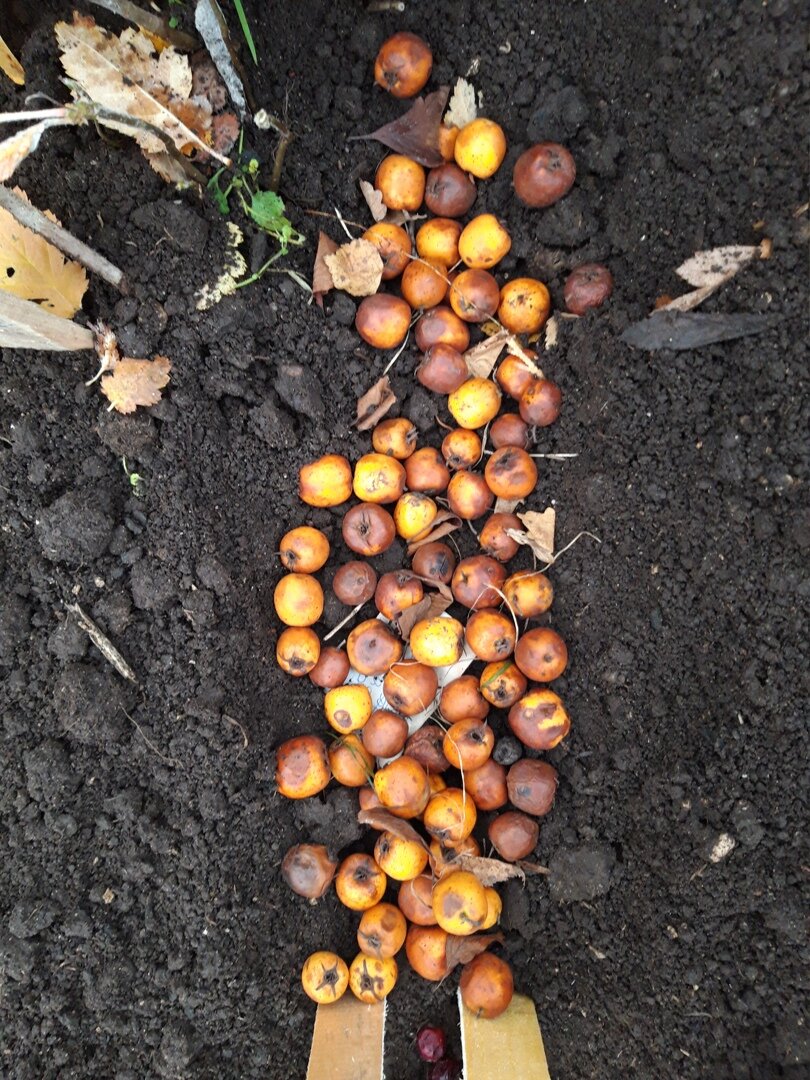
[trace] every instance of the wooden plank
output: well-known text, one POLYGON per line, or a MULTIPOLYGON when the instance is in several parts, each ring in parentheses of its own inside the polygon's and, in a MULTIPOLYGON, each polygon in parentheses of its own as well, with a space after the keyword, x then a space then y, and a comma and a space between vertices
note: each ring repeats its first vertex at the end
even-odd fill
POLYGON ((383 1052, 386 1004, 365 1005, 348 992, 340 1000, 332 1004, 318 1006, 316 1014, 311 1050, 306 1080, 383 1080, 383 1052))
POLYGON ((540 1028, 534 1004, 530 998, 516 993, 505 1012, 493 1020, 480 1019, 464 1006, 459 993, 459 1007, 465 1080, 551 1080, 540 1028))
POLYGON ((0 289, 0 346, 11 348, 26 348, 55 351, 73 351, 94 348, 94 336, 90 330, 62 317, 47 312, 34 302, 20 299, 0 289))

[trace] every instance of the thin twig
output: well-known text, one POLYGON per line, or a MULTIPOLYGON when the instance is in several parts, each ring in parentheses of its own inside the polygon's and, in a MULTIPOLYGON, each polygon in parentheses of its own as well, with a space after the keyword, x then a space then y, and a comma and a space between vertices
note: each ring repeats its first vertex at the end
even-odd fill
POLYGON ((343 228, 349 238, 350 241, 354 240, 355 238, 350 231, 347 225, 345 220, 337 207, 334 207, 336 217, 338 221, 343 228))
POLYGON ((328 641, 359 612, 366 602, 359 604, 351 611, 328 633, 323 637, 323 641, 328 641))
POLYGON ((88 635, 93 643, 107 660, 118 672, 121 676, 139 686, 137 675, 115 647, 77 603, 66 605, 67 609, 74 614, 81 627, 88 635))
POLYGON ((238 728, 242 735, 243 741, 243 746, 237 755, 235 761, 237 761, 242 754, 247 748, 249 744, 248 735, 243 725, 237 720, 228 715, 223 713, 223 719, 230 724, 238 728))
POLYGON ((602 540, 594 534, 587 531, 581 531, 564 547, 554 554, 552 559, 542 569, 545 571, 555 564, 559 557, 576 543, 581 537, 586 536, 601 544, 602 540))
POLYGON ((168 764, 174 766, 179 766, 180 762, 176 759, 170 758, 163 754, 157 747, 145 734, 142 728, 126 710, 122 709, 125 715, 135 727, 148 747, 159 757, 168 764))
POLYGON ((71 258, 75 259, 125 295, 130 291, 123 271, 74 236, 64 228, 47 217, 34 206, 4 186, 0 185, 0 208, 5 209, 20 223, 53 244, 71 258))

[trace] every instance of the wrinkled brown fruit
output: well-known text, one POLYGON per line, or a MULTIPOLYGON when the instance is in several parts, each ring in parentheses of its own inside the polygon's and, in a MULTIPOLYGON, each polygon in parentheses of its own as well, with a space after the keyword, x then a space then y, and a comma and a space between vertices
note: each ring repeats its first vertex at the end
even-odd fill
POLYGON ((458 602, 471 609, 476 610, 487 607, 497 607, 502 601, 501 592, 506 576, 506 568, 499 562, 484 554, 463 559, 458 565, 453 575, 451 587, 454 597, 458 602))
POLYGON ((440 773, 445 771, 450 767, 443 751, 443 731, 435 724, 425 724, 419 729, 407 740, 404 751, 405 755, 414 758, 428 773, 440 773))
POLYGON ((573 158, 568 150, 558 144, 546 142, 531 147, 520 156, 514 166, 513 181, 516 194, 526 205, 536 208, 548 207, 568 193, 576 178, 576 166, 573 158))
POLYGON ((548 762, 535 759, 525 758, 512 765, 507 773, 507 784, 510 801, 517 810, 539 817, 548 813, 553 805, 558 784, 558 773, 548 762))
POLYGON ((377 575, 369 564, 360 560, 354 560, 340 567, 335 573, 332 585, 334 593, 341 602, 352 607, 367 602, 374 594, 377 583, 377 575))
POLYGON ((345 513, 342 524, 342 533, 344 541, 351 550, 367 558, 381 554, 389 548, 396 537, 396 529, 394 521, 390 513, 378 504, 362 502, 356 505, 345 513))
POLYGON ((324 895, 333 881, 338 863, 330 857, 327 849, 324 845, 308 844, 298 844, 289 849, 281 864, 281 873, 288 886, 298 895, 312 899, 318 899, 324 895))
POLYGON ((512 413, 504 413, 496 418, 492 423, 489 430, 489 437, 492 444, 496 449, 512 446, 526 449, 530 443, 529 432, 529 427, 519 415, 512 413))
POLYGON ((519 408, 521 418, 529 425, 539 427, 546 427, 555 422, 561 410, 562 396, 560 389, 552 380, 533 378, 528 385, 520 399, 519 408))
POLYGON ((513 862, 528 857, 536 846, 539 836, 539 825, 534 819, 518 811, 508 811, 491 820, 488 830, 488 837, 502 859, 508 862, 513 862))
POLYGON ((427 579, 445 584, 449 583, 456 565, 455 555, 449 545, 439 541, 434 541, 419 548, 413 555, 412 566, 414 572, 427 579))
POLYGON ((613 289, 613 279, 609 270, 601 264, 582 264, 572 271, 564 284, 564 298, 567 309, 573 314, 582 315, 587 311, 600 306, 609 299, 613 289))
POLYGON ((464 216, 471 209, 476 197, 476 187, 474 179, 453 162, 449 162, 433 169, 428 173, 425 191, 425 202, 432 213, 440 217, 456 218, 464 216))

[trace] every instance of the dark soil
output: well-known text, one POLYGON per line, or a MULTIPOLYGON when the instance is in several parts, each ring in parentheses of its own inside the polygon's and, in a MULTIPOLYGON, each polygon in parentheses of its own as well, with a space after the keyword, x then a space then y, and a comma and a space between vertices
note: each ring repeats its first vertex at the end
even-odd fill
MULTIPOLYGON (((564 412, 539 449, 578 452, 571 462, 544 462, 535 506, 556 505, 560 543, 591 530, 554 568, 554 624, 568 640, 573 662, 560 688, 574 721, 566 743, 548 756, 562 776, 556 806, 543 823, 537 856, 555 875, 505 889, 506 946, 518 987, 536 1000, 554 1080, 619 1077, 760 1080, 807 1075, 810 1052, 803 988, 809 951, 803 914, 807 673, 801 659, 808 589, 805 155, 800 150, 808 101, 801 5, 793 0, 698 3, 409 3, 404 16, 367 14, 360 2, 252 3, 246 3, 261 62, 249 69, 258 101, 288 114, 296 136, 284 166, 283 193, 308 245, 286 263, 309 276, 319 225, 340 237, 336 222, 306 215, 312 209, 368 221, 356 180, 372 176, 380 146, 345 139, 395 116, 402 107, 371 86, 371 63, 381 39, 400 26, 423 32, 436 53, 434 86, 480 63, 474 82, 510 139, 507 165, 481 189, 477 205, 503 215, 515 240, 502 271, 544 276, 558 302, 568 267, 596 259, 610 265, 617 287, 606 310, 562 327, 560 346, 542 365, 564 388, 564 412), (646 355, 620 345, 618 335, 663 293, 684 290, 671 271, 697 248, 755 241, 773 237, 773 259, 754 264, 706 304, 706 311, 777 312, 783 320, 766 334, 693 352, 646 355), (549 211, 524 211, 510 195, 511 162, 538 138, 562 139, 577 157, 579 180, 568 198, 549 211), (722 833, 737 844, 719 863, 709 856, 722 833)), ((313 908, 289 894, 278 865, 291 843, 310 836, 344 849, 363 842, 345 791, 295 806, 273 793, 272 750, 290 734, 322 729, 319 692, 275 667, 272 598, 281 532, 305 519, 327 529, 342 561, 337 514, 304 511, 295 494, 297 467, 328 449, 358 456, 370 442, 350 430, 356 400, 388 361, 361 344, 352 326, 354 302, 337 295, 322 314, 289 277, 272 275, 202 314, 193 295, 221 269, 226 227, 212 203, 164 186, 130 142, 104 140, 91 128, 51 132, 14 178, 35 202, 123 267, 135 286, 125 299, 93 277, 84 310, 111 322, 130 356, 170 355, 173 380, 160 406, 129 418, 106 413, 89 355, 3 354, 0 441, 2 753, 0 783, 0 1073, 14 1080, 303 1077, 314 1011, 297 981, 304 956, 326 946, 351 956, 355 919, 332 896, 313 908), (138 672, 140 691, 114 673, 66 610, 78 601, 138 672), (135 498, 121 461, 144 478, 135 498)), ((429 1018, 455 1029, 455 979, 434 990, 403 965, 388 1017, 387 1075, 395 1080, 419 1077, 412 1035, 429 1018)), ((71 4, 16 4, 29 22, 22 51, 30 91, 64 96, 51 25, 71 4)), ((391 372, 400 408, 436 443, 438 400, 415 386, 411 350, 391 372)), ((24 96, 2 81, 3 108, 23 108, 24 96)), ((269 163, 274 142, 261 135, 255 149, 269 163)), ((247 227, 246 253, 263 256, 247 227)))

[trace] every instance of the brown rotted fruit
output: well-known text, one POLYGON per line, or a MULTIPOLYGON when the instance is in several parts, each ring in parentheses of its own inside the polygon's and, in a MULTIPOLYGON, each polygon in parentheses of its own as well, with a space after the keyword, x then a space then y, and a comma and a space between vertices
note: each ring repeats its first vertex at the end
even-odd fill
POLYGON ((381 901, 387 885, 387 877, 371 856, 363 853, 349 855, 340 865, 335 878, 335 886, 339 901, 352 910, 363 911, 370 909, 381 901))
POLYGON ((462 867, 460 860, 462 856, 480 857, 481 853, 480 846, 474 836, 469 835, 463 840, 454 844, 446 844, 435 838, 431 838, 430 845, 431 866, 433 871, 434 878, 439 878, 452 871, 462 867))
POLYGON ((462 231, 461 224, 449 217, 436 217, 426 222, 419 229, 416 235, 416 245, 418 254, 425 260, 442 266, 447 270, 459 261, 458 241, 462 231))
POLYGON ((548 290, 542 282, 531 278, 519 278, 508 282, 501 288, 498 318, 505 328, 516 334, 535 334, 540 330, 547 320, 550 312, 551 302, 548 290))
POLYGON ((496 512, 489 517, 479 535, 479 543, 484 553, 505 563, 515 556, 520 546, 518 542, 508 535, 508 530, 525 531, 524 525, 516 515, 510 513, 496 512))
POLYGON ((362 729, 363 744, 369 752, 376 757, 385 758, 394 757, 402 750, 408 737, 408 723, 403 717, 391 711, 385 710, 375 710, 362 729))
POLYGON ((346 646, 351 666, 359 673, 365 675, 382 675, 402 657, 403 643, 380 619, 370 619, 362 622, 352 630, 348 636, 346 646))
POLYGON ((331 773, 325 744, 319 737, 312 735, 296 736, 281 744, 276 753, 275 783, 280 794, 291 799, 306 798, 316 794, 327 786, 331 777, 331 773))
POLYGON ((463 428, 458 428, 449 432, 442 441, 441 452, 449 468, 455 470, 468 470, 474 468, 481 458, 483 448, 481 438, 475 431, 463 428))
POLYGON ((458 388, 470 377, 466 362, 461 354, 451 346, 440 343, 429 348, 425 354, 415 373, 418 381, 428 389, 436 393, 448 395, 458 388))
POLYGON ((428 774, 435 774, 443 772, 450 767, 442 749, 443 743, 443 732, 436 724, 425 724, 407 739, 405 746, 404 753, 418 762, 428 774))
POLYGON ((602 265, 593 263, 580 265, 568 277, 564 286, 564 298, 567 309, 573 314, 582 315, 589 310, 600 306, 609 299, 613 289, 613 279, 609 270, 602 265))
POLYGON ((342 533, 344 541, 351 550, 367 558, 381 554, 389 548, 396 537, 396 528, 392 515, 381 506, 375 503, 361 502, 347 511, 342 522, 342 533))
POLYGON ((520 398, 519 407, 520 414, 527 424, 538 427, 546 427, 555 422, 561 410, 562 396, 560 389, 553 381, 547 379, 533 378, 520 398))
POLYGON ((479 767, 465 773, 465 781, 467 793, 471 796, 479 811, 491 811, 499 809, 506 804, 508 799, 507 778, 507 771, 505 767, 496 762, 490 757, 479 767))
POLYGON ((406 936, 405 948, 408 961, 415 972, 428 981, 440 982, 448 973, 446 953, 448 933, 438 926, 411 925, 406 936))
POLYGON ((509 500, 522 499, 531 494, 537 484, 538 474, 534 459, 523 449, 516 446, 506 446, 497 450, 489 457, 485 469, 485 477, 488 487, 497 497, 509 500))
POLYGON ((353 490, 357 498, 367 503, 381 504, 395 502, 403 494, 405 487, 405 469, 401 462, 383 453, 369 453, 360 457, 355 465, 353 479, 353 490))
POLYGON ((494 733, 486 722, 471 718, 466 718, 453 723, 444 736, 443 745, 444 754, 452 766, 464 771, 480 768, 490 756, 494 747, 494 733))
POLYGON ((311 899, 318 899, 326 893, 334 878, 338 863, 332 859, 325 845, 299 844, 289 849, 281 863, 281 873, 289 888, 298 895, 311 899))
POLYGON ((406 753, 377 771, 374 776, 374 789, 382 805, 396 816, 404 818, 413 818, 421 816, 430 798, 430 785, 427 773, 421 764, 413 757, 406 753))
POLYGON ((479 474, 462 469, 456 472, 449 481, 446 495, 449 507, 452 512, 464 520, 474 520, 480 517, 490 509, 494 500, 494 496, 484 477, 479 474))
MULTIPOLYGON (((519 401, 525 391, 535 377, 522 359, 515 355, 510 354, 505 357, 496 370, 496 380, 506 394, 514 399, 519 401)), ((536 360, 538 354, 532 350, 525 350, 527 356, 532 360, 536 360)))
POLYGON ((476 186, 473 178, 452 161, 433 169, 428 173, 425 190, 425 203, 431 211, 439 217, 452 218, 462 217, 471 209, 476 197, 476 186))
POLYGON ((287 674, 299 677, 309 674, 316 667, 321 651, 321 644, 317 634, 308 627, 288 627, 279 636, 276 647, 276 658, 279 665, 287 674))
POLYGON ((403 210, 414 212, 419 209, 423 201, 425 185, 425 173, 423 167, 411 158, 401 154, 390 154, 379 164, 375 177, 374 187, 380 191, 385 205, 391 210, 403 210))
POLYGON ((432 704, 438 688, 438 681, 435 669, 413 660, 405 660, 392 665, 385 677, 383 684, 383 693, 389 705, 405 716, 414 716, 426 709, 432 704))
POLYGON ((350 671, 350 663, 344 650, 328 645, 321 648, 319 659, 315 665, 309 672, 309 677, 313 684, 322 688, 329 689, 343 684, 350 671))
POLYGON ((333 777, 343 786, 360 788, 367 784, 374 770, 374 758, 364 745, 359 734, 352 732, 333 742, 329 748, 328 754, 333 777))
POLYGON ((457 566, 452 579, 451 586, 454 598, 460 603, 469 608, 475 610, 482 608, 499 606, 502 599, 500 592, 506 577, 506 570, 502 564, 488 556, 480 555, 463 559, 457 566))
POLYGON ((489 437, 492 444, 496 449, 511 446, 526 449, 530 442, 529 427, 521 417, 514 413, 503 413, 492 422, 489 431, 489 437))
POLYGON ((485 609, 472 612, 468 618, 465 630, 467 645, 479 660, 490 662, 507 659, 512 655, 516 642, 517 635, 514 623, 511 617, 493 609, 485 609))
POLYGON ((536 846, 539 836, 539 825, 534 819, 518 811, 508 811, 499 815, 491 821, 488 830, 488 837, 498 853, 505 861, 512 862, 528 857, 536 846))
POLYGON ((520 156, 514 166, 513 181, 515 191, 520 200, 530 207, 539 208, 550 206, 566 195, 573 185, 576 177, 576 165, 570 152, 559 144, 544 142, 532 146, 520 156))
POLYGON ((433 882, 431 876, 424 874, 410 881, 403 882, 398 891, 397 900, 398 906, 409 922, 417 926, 435 926, 436 922, 432 907, 432 894, 433 882))
POLYGON ((508 605, 518 618, 531 618, 539 616, 549 610, 553 601, 553 588, 547 576, 540 571, 521 571, 507 578, 503 589, 508 605))
POLYGON ((420 259, 412 261, 403 273, 400 286, 404 298, 414 310, 425 310, 436 307, 444 300, 448 289, 448 281, 446 275, 446 268, 441 264, 420 259))
POLYGON ((330 549, 329 541, 323 532, 310 526, 300 526, 287 532, 280 541, 280 558, 287 571, 312 574, 321 569, 328 560, 330 549))
POLYGON ((409 264, 411 260, 412 248, 411 240, 407 232, 400 226, 387 222, 377 222, 364 233, 362 238, 373 244, 377 249, 383 261, 382 280, 386 281, 391 280, 399 276, 409 264))
MULTIPOLYGON (((433 892, 433 908, 439 926, 449 933, 461 936, 467 936, 480 929, 486 919, 488 906, 484 887, 475 875, 468 871, 458 870, 446 875, 435 884, 433 892)), ((472 799, 467 800, 472 807, 472 799)))
POLYGON ((360 810, 367 810, 381 809, 382 805, 373 788, 374 787, 367 786, 360 789, 358 793, 358 799, 360 810))
POLYGON ((388 38, 379 49, 374 66, 374 77, 376 84, 398 98, 409 98, 419 93, 428 81, 432 68, 433 58, 431 49, 425 41, 411 32, 400 31, 388 38))
POLYGON ((391 456, 400 461, 407 459, 416 450, 417 436, 417 429, 410 420, 405 417, 398 417, 381 421, 374 428, 372 432, 372 445, 375 452, 391 456))
POLYGON ((488 271, 481 269, 467 269, 458 274, 450 286, 449 295, 450 306, 457 316, 465 322, 482 323, 492 318, 497 311, 500 300, 500 291, 496 280, 488 271))
POLYGON ((284 576, 279 580, 274 590, 273 600, 276 613, 281 622, 290 627, 307 627, 318 621, 323 613, 323 592, 319 582, 309 574, 292 573, 284 576))
POLYGON ((426 312, 415 324, 415 341, 420 351, 425 352, 432 346, 439 344, 447 344, 463 354, 469 348, 470 336, 469 329, 463 320, 459 318, 451 308, 444 305, 440 305, 426 312))
POLYGON ((338 600, 347 605, 354 606, 367 602, 374 594, 377 583, 377 574, 368 563, 360 560, 353 560, 340 567, 336 572, 333 579, 332 588, 338 600))
POLYGON ((440 715, 450 725, 467 718, 482 720, 488 715, 490 707, 480 692, 478 679, 473 675, 465 674, 447 682, 442 689, 439 706, 440 715))
POLYGON ((406 479, 406 484, 410 492, 419 492, 429 495, 439 494, 445 490, 450 478, 450 473, 440 451, 433 447, 425 447, 417 450, 405 461, 406 479))
POLYGON ((341 504, 351 498, 352 486, 352 470, 349 461, 341 455, 329 454, 302 466, 299 472, 299 496, 305 503, 317 507, 333 507, 341 504))
POLYGON ((515 648, 515 662, 528 679, 543 683, 550 682, 562 675, 566 668, 568 660, 567 646, 561 636, 550 627, 537 627, 531 629, 522 635, 515 648))
POLYGON ((393 349, 402 344, 408 332, 412 314, 410 306, 404 299, 385 293, 378 293, 364 298, 358 306, 355 317, 355 326, 362 339, 368 344, 377 349, 393 349))
POLYGON ((502 1014, 510 1004, 514 990, 512 972, 507 963, 490 952, 483 952, 463 967, 460 983, 460 990, 463 1003, 476 1017, 487 1019, 493 1019, 502 1014))
POLYGON ((541 687, 535 687, 513 704, 508 712, 508 724, 514 735, 527 747, 537 750, 552 750, 570 731, 570 719, 559 696, 552 691, 541 687))
POLYGON ((548 813, 553 805, 558 784, 558 773, 548 762, 526 758, 518 761, 510 767, 506 779, 509 799, 517 810, 539 817, 548 813))
POLYGON ((481 674, 479 684, 481 696, 489 703, 497 708, 506 709, 510 708, 524 696, 529 682, 514 662, 509 662, 495 662, 488 664, 481 674))
POLYGON ((448 545, 439 541, 434 541, 419 547, 413 556, 412 567, 414 572, 432 582, 449 583, 456 565, 455 555, 448 545))
POLYGON ((477 812, 473 800, 461 788, 447 788, 433 796, 428 802, 423 817, 423 822, 428 833, 442 845, 459 845, 470 836, 476 824, 477 812))
POLYGON ((423 598, 424 590, 422 583, 408 571, 404 570, 387 572, 379 579, 375 593, 375 603, 379 612, 392 621, 398 619, 404 610, 417 603, 423 598))

